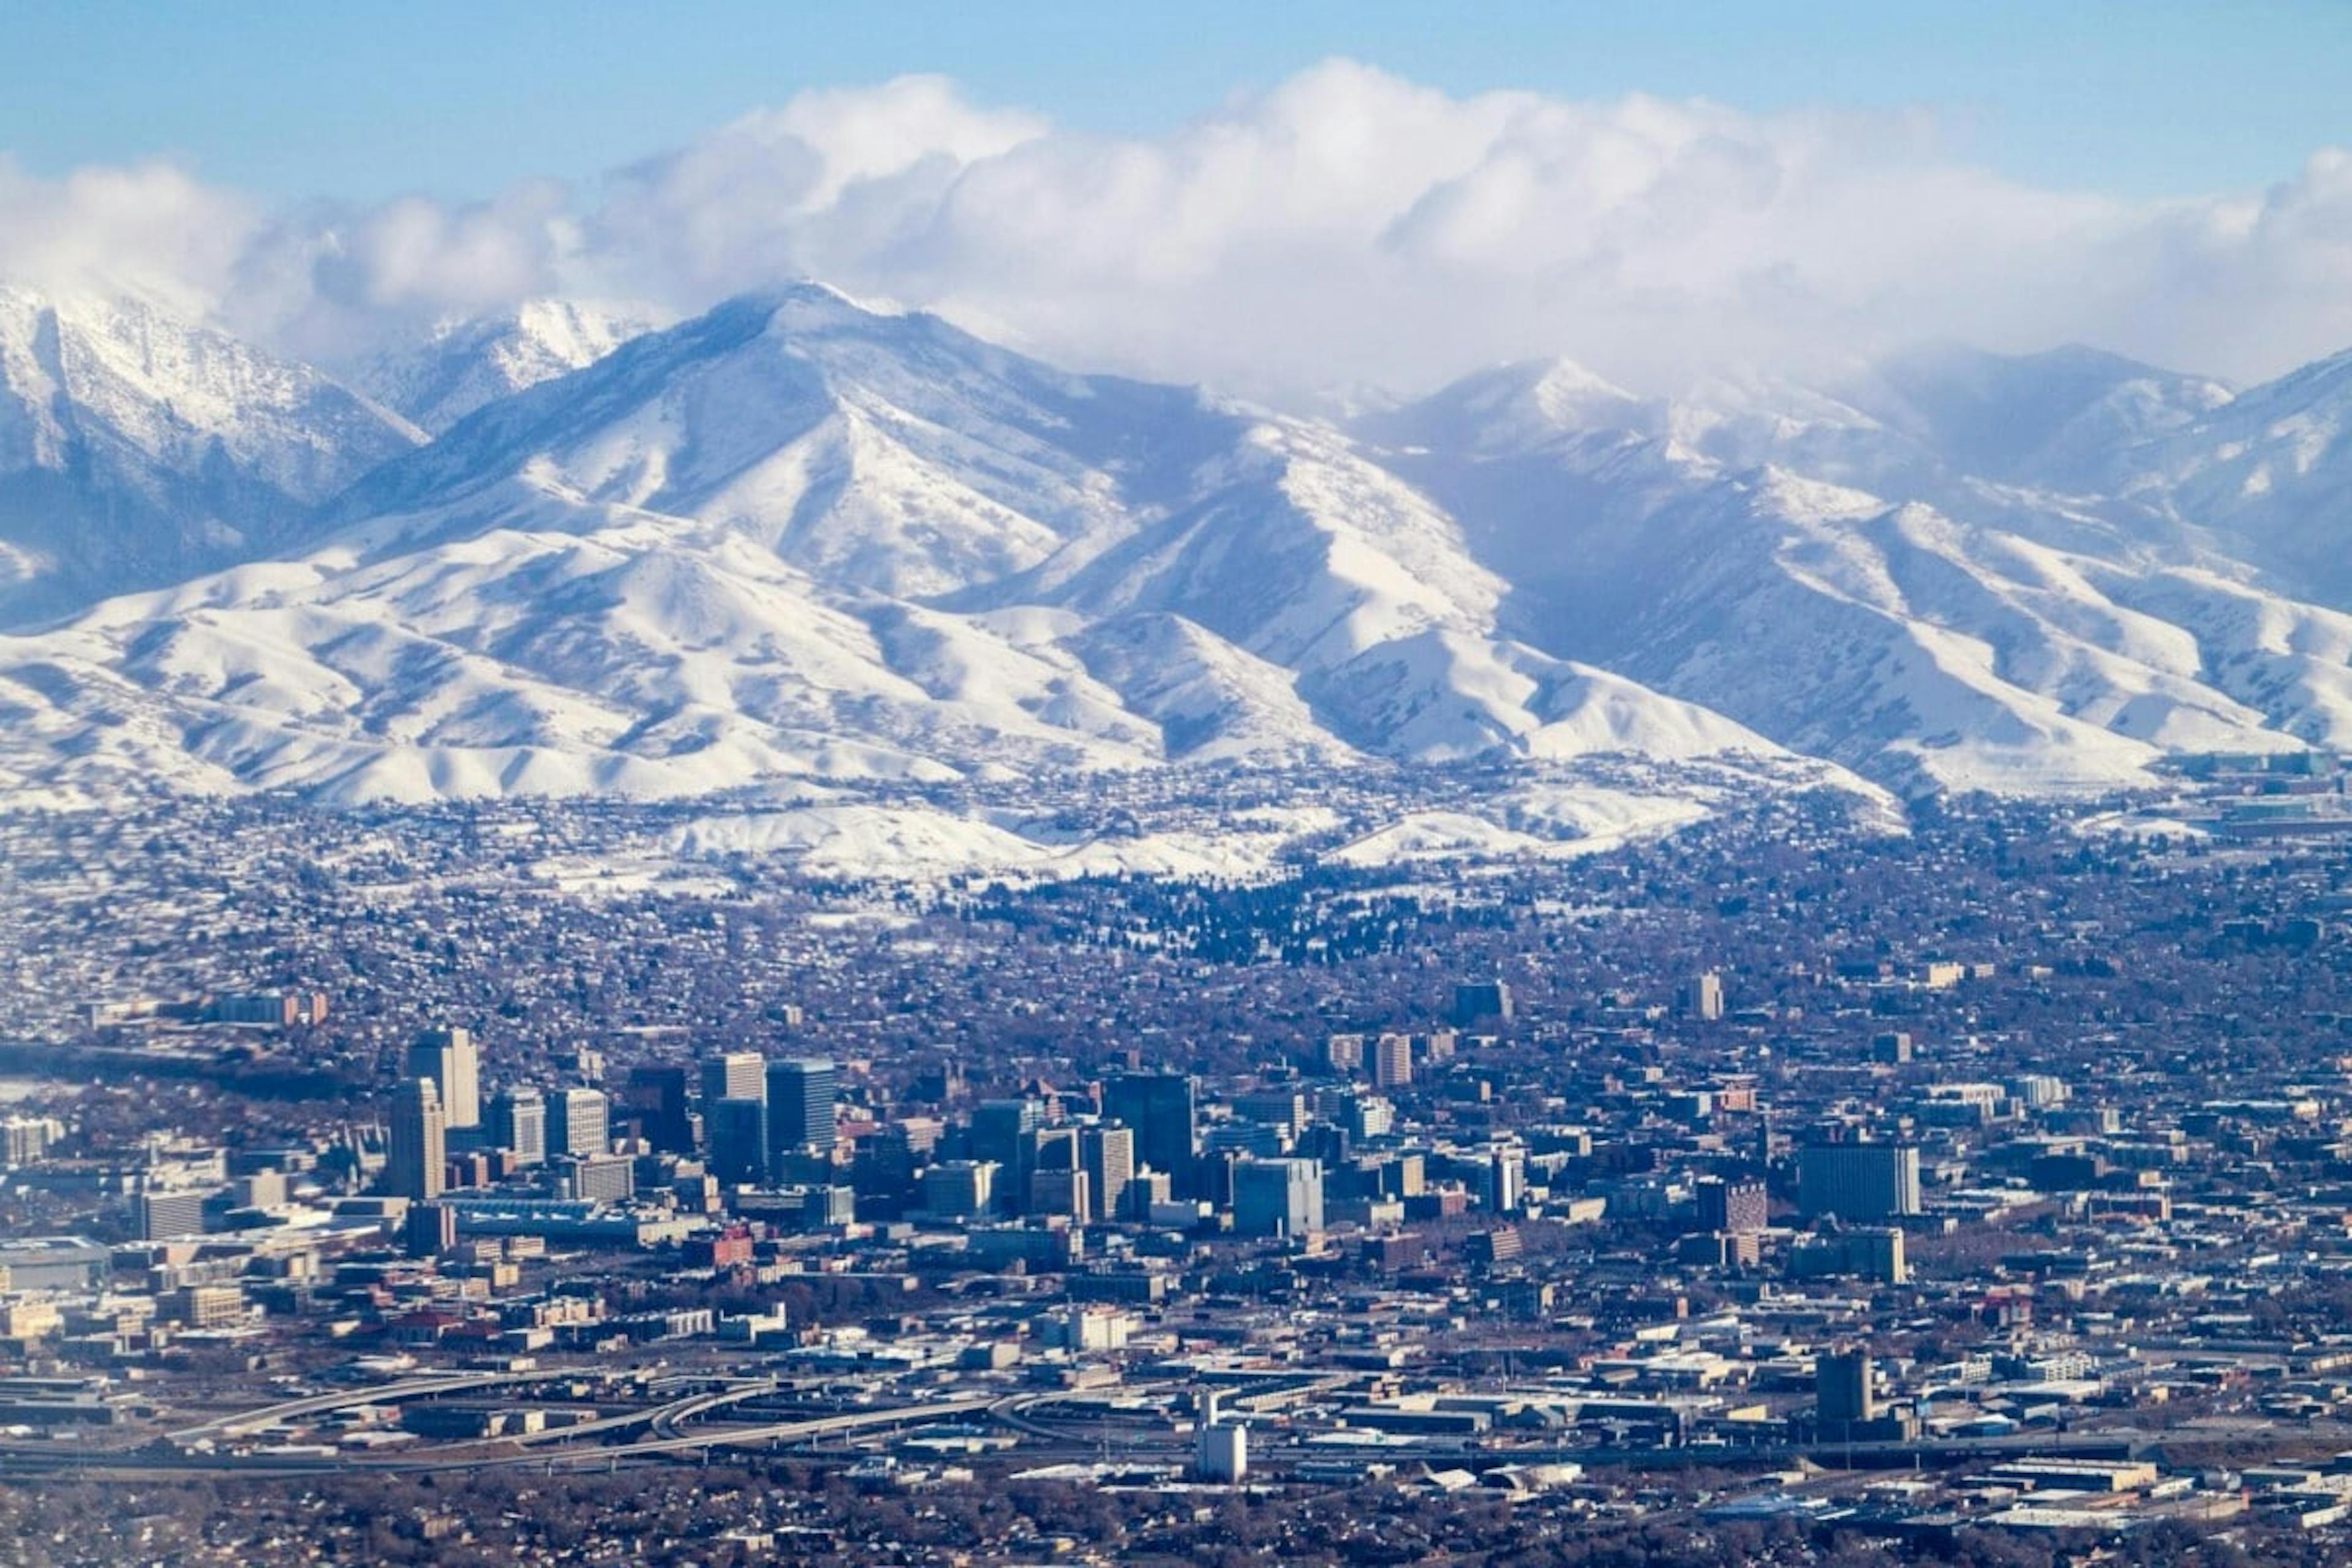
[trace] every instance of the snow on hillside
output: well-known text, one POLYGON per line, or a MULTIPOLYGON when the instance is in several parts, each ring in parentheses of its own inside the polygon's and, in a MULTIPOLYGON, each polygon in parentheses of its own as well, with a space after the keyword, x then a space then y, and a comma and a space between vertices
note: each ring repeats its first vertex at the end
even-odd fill
POLYGON ((46 296, 0 285, 0 626, 74 607, 106 594, 156 585, 292 543, 308 511, 369 469, 424 439, 412 426, 308 367, 274 358, 226 335, 135 301, 46 296))
POLYGON ((2147 765, 2168 752, 2337 745, 2352 740, 2346 658, 2330 612, 2263 590, 2192 531, 2162 524, 2139 501, 2092 502, 1959 472, 1968 461, 2015 477, 2052 464, 2051 482, 2079 471, 2070 444, 2094 425, 2132 451, 2228 407, 2218 386, 2079 351, 2018 361, 1945 351, 1885 368, 1874 416, 1848 402, 1763 381, 1723 382, 1637 416, 1612 404, 1614 430, 1546 420, 1539 396, 1496 397, 1492 377, 1366 424, 1399 445, 1374 453, 1454 514, 1476 557, 1513 585, 1506 619, 1528 643, 1628 676, 1802 752, 1827 757, 1904 787, 2074 794, 2147 783, 2147 765), (1465 405, 1493 417, 1486 431, 1459 427, 1465 405))
POLYGON ((2135 466, 2124 482, 2135 492, 2189 523, 2216 531, 2226 548, 2270 574, 2273 586, 2342 610, 2352 609, 2352 352, 2345 352, 2244 393, 2176 436, 2133 449, 2135 466))
MULTIPOLYGON (((1684 770, 1654 819, 1675 821, 1697 771, 1734 760, 1750 788, 1815 758, 1900 788, 2088 793, 2142 784, 2167 752, 2352 745, 2352 585, 2332 532, 2352 478, 2352 358, 2245 394, 2081 349, 2023 357, 1926 349, 1811 388, 1742 371, 1649 400, 1559 360, 1507 365, 1339 428, 1179 388, 1060 372, 923 315, 872 309, 815 284, 745 297, 659 331, 558 301, 446 330, 375 383, 443 432, 434 440, 320 375, 139 310, 0 294, 0 593, 23 606, 129 588, 47 632, 0 637, 0 781, 24 799, 100 798, 121 787, 283 788, 337 802, 530 794, 683 797, 803 780, 859 791, 1054 774, 1641 758, 1684 770)), ((1048 843, 1021 828, 844 798, 736 828, 807 862, 1215 867, 1223 851, 1204 837, 1048 843)), ((1361 825, 1376 858, 1454 844, 1507 855, 1606 835, 1522 808, 1361 825)))
POLYGON ((592 364, 652 325, 644 314, 561 300, 527 300, 511 310, 486 317, 453 317, 436 322, 420 342, 378 353, 353 369, 352 382, 425 431, 437 436, 482 406, 592 364))
POLYGON ((1083 876, 1151 875, 1239 880, 1260 879, 1301 858, 1364 869, 1443 858, 1496 860, 1585 855, 1634 839, 1662 836, 1706 819, 1740 794, 1793 779, 1729 769, 1690 780, 1660 772, 1647 790, 1560 775, 1522 786, 1481 805, 1415 809, 1349 828, 1349 816, 1314 805, 1286 805, 1231 814, 1148 812, 1140 824, 1120 813, 1077 829, 1003 812, 961 812, 920 801, 824 802, 703 815, 667 833, 656 853, 682 861, 772 860, 816 875, 861 875, 924 882, 971 875, 1014 880, 1054 880, 1083 876))
POLYGON ((732 304, 479 411, 433 445, 375 472, 337 504, 341 530, 312 553, 109 603, 47 638, 0 643, 0 674, 41 737, 136 712, 135 737, 90 754, 11 760, 50 785, 98 767, 354 799, 517 793, 680 795, 782 777, 884 780, 1185 763, 1342 762, 1361 753, 1443 762, 1503 743, 1529 757, 1773 750, 1757 735, 1622 679, 1573 667, 1496 635, 1505 582, 1473 562, 1452 519, 1328 427, 1236 411, 1188 392, 1068 375, 998 351, 932 319, 871 312, 828 290, 803 287, 732 304))

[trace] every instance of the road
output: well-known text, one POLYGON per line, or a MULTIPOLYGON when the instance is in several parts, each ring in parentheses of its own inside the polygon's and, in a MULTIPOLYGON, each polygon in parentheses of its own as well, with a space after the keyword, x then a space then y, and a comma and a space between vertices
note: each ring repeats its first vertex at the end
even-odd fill
MULTIPOLYGON (((1003 1396, 992 1391, 918 1405, 658 1436, 628 1444, 530 1448, 509 1444, 504 1452, 469 1444, 461 1453, 446 1447, 411 1450, 394 1455, 164 1455, 154 1450, 100 1455, 61 1449, 21 1449, 0 1454, 0 1475, 53 1475, 67 1470, 87 1479, 161 1479, 202 1475, 421 1474, 524 1466, 547 1468, 598 1467, 715 1449, 791 1446, 855 1433, 927 1424, 986 1412, 1003 1396)), ((660 1414, 674 1415, 680 1406, 711 1401, 710 1409, 729 1402, 719 1395, 702 1395, 665 1407, 660 1414)), ((234 1422, 252 1421, 263 1414, 258 1410, 230 1419, 234 1422)), ((644 1411, 628 1418, 642 1423, 656 1413, 644 1411)), ((211 1431, 225 1425, 218 1421, 190 1430, 211 1431)), ((742 1398, 766 1390, 729 1391, 742 1398)), ((585 1428, 574 1428, 562 1436, 579 1436, 585 1428)), ((381 1398, 389 1388, 373 1391, 381 1398)))
POLYGON ((164 1435, 170 1441, 184 1445, 214 1436, 259 1429, 273 1425, 362 1405, 389 1403, 521 1382, 545 1381, 552 1374, 542 1371, 530 1373, 492 1373, 431 1374, 397 1383, 339 1391, 226 1414, 164 1435))

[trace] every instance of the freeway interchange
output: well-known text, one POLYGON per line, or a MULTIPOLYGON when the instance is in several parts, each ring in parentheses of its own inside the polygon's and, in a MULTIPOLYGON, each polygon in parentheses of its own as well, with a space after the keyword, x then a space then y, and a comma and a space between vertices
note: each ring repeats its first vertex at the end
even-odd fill
MULTIPOLYGON (((1164 1468, 1181 1465, 1190 1453, 1189 1431, 1174 1418, 1188 1398, 1176 1384, 1134 1383, 1093 1394, 990 1386, 928 1391, 889 1404, 824 1409, 839 1379, 753 1374, 543 1370, 422 1373, 167 1425, 139 1447, 0 1443, 0 1479, 69 1475, 79 1479, 142 1481, 194 1476, 417 1475, 509 1468, 574 1471, 665 1462, 697 1462, 727 1450, 789 1451, 830 1462, 870 1454, 874 1440, 942 1426, 941 1441, 1016 1450, 1025 1465, 1111 1458, 1164 1468), (593 1379, 635 1384, 646 1398, 574 1423, 493 1436, 348 1448, 302 1439, 346 1413, 491 1394, 517 1395, 593 1379)), ((1659 1465, 1721 1458, 1706 1451, 1624 1450, 1526 1443, 1499 1451, 1478 1442, 1426 1440, 1401 1448, 1367 1435, 1360 1447, 1343 1430, 1318 1434, 1278 1418, 1256 1423, 1255 1458, 1276 1470, 1310 1458, 1444 1465, 1497 1459, 1659 1465)), ((1867 1468, 2037 1453, 2117 1458, 2153 1447, 2157 1433, 2113 1432, 1978 1439, 1809 1456, 1867 1468)), ((1804 1448, 1748 1451, 1747 1459, 1809 1458, 1804 1448)))
POLYGON ((0 1444, 0 1477, 69 1473, 83 1479, 151 1479, 160 1475, 306 1474, 385 1471, 412 1474, 506 1467, 578 1468, 695 1457, 728 1448, 800 1448, 945 1422, 983 1417, 1019 1430, 1021 1407, 1039 1398, 992 1389, 870 1407, 743 1421, 711 1421, 740 1405, 817 1394, 835 1380, 773 1377, 687 1378, 693 1391, 565 1426, 479 1439, 410 1444, 390 1450, 350 1449, 289 1440, 323 1419, 346 1412, 564 1382, 583 1374, 536 1371, 419 1375, 384 1384, 312 1394, 172 1426, 136 1448, 24 1443, 0 1444))

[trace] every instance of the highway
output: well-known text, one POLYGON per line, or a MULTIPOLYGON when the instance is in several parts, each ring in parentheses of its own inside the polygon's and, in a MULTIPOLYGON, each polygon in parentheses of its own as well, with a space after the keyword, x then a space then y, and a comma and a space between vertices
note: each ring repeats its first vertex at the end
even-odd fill
MULTIPOLYGON (((560 1374, 542 1370, 527 1373, 466 1373, 415 1376, 394 1384, 313 1395, 210 1417, 132 1450, 31 1444, 0 1448, 0 1476, 71 1473, 89 1479, 152 1479, 194 1474, 417 1474, 492 1468, 609 1467, 729 1449, 801 1447, 978 1415, 1023 1436, 1024 1454, 1080 1456, 1111 1447, 1129 1454, 1184 1451, 1181 1437, 1128 1419, 1055 1421, 1053 1406, 1074 1402, 1066 1392, 985 1390, 901 1405, 748 1423, 702 1425, 709 1416, 754 1399, 795 1393, 822 1381, 757 1377, 542 1433, 450 1444, 421 1445, 389 1453, 190 1453, 190 1446, 364 1405, 380 1405, 538 1381, 560 1374), (646 1436, 615 1444, 598 1439, 638 1429, 646 1436)), ((1319 1458, 1451 1464, 1572 1460, 1589 1466, 1708 1464, 1747 1466, 1806 1458, 1834 1467, 1941 1466, 2029 1454, 2117 1455, 2145 1451, 2170 1440, 2216 1440, 2195 1428, 2156 1431, 2126 1427, 2070 1434, 2040 1433, 1899 1445, 1772 1446, 1751 1448, 1613 1449, 1566 1445, 1507 1446, 1437 1441, 1401 1447, 1306 1443, 1307 1432, 1257 1424, 1254 1447, 1266 1459, 1319 1458)), ((1122 1399, 1166 1394, 1162 1388, 1138 1384, 1120 1390, 1122 1399)))
POLYGON ((269 1426, 362 1405, 384 1404, 521 1382, 546 1381, 552 1374, 542 1371, 529 1373, 492 1373, 431 1374, 397 1383, 339 1391, 226 1414, 165 1434, 169 1441, 184 1445, 214 1436, 257 1430, 269 1426))
MULTIPOLYGON (((655 1436, 626 1444, 527 1447, 504 1439, 502 1448, 481 1444, 413 1449, 392 1455, 165 1455, 153 1450, 97 1454, 67 1448, 17 1449, 0 1453, 0 1475, 73 1473, 87 1479, 153 1479, 200 1474, 419 1474, 524 1466, 546 1468, 603 1466, 733 1447, 784 1447, 857 1433, 920 1425, 987 1412, 1003 1397, 993 1391, 929 1403, 655 1436)), ((770 1390, 756 1387, 702 1395, 625 1417, 627 1424, 645 1424, 658 1416, 675 1418, 688 1405, 706 1410, 770 1390)), ((306 1399, 252 1411, 185 1430, 203 1434, 281 1415, 300 1405, 318 1414, 338 1405, 306 1399)), ((381 1401, 395 1386, 407 1386, 413 1394, 447 1389, 392 1384, 371 1392, 381 1401)), ((579 1436, 589 1429, 577 1427, 548 1436, 579 1436)), ((483 1386, 470 1379, 458 1386, 483 1386)))

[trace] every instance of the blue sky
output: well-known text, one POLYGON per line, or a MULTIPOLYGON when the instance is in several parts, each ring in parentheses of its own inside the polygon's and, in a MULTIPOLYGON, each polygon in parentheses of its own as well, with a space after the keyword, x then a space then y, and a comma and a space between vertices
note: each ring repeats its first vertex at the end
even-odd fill
POLYGON ((2344 0, 2138 0, 2136 4, 1826 0, 1810 5, 1502 0, 1464 5, 1192 0, 1188 4, 752 4, 746 0, 681 0, 665 5, 420 1, 389 5, 209 0, 207 4, 20 3, 5 11, 11 64, 0 99, 0 146, 35 174, 167 154, 216 181, 280 201, 315 195, 369 202, 411 190, 449 199, 482 195, 529 174, 588 178, 810 87, 861 84, 918 70, 954 76, 976 102, 1029 108, 1078 132, 1156 135, 1329 55, 1348 55, 1456 94, 1509 86, 1573 100, 1642 91, 1768 111, 1814 104, 1936 109, 1958 156, 2037 185, 2141 197, 2254 188, 2291 175, 2315 147, 2352 142, 2352 6, 2344 0))

